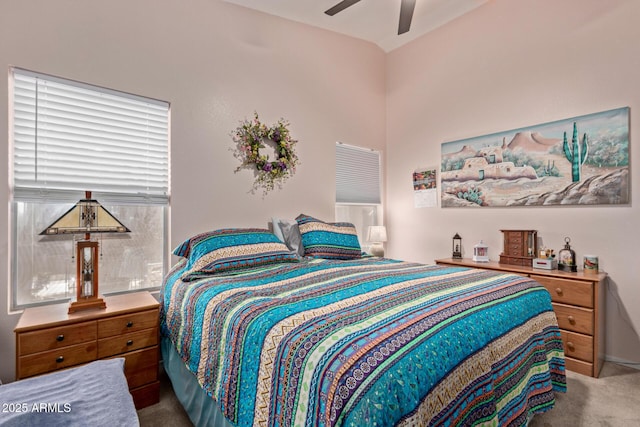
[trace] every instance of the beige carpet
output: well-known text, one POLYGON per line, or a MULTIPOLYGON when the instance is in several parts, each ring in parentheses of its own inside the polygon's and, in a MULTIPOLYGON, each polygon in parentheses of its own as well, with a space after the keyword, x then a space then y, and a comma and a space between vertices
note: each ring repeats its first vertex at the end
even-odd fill
POLYGON ((623 427, 640 427, 640 370, 635 369, 605 361, 599 378, 593 378, 567 371, 567 394, 557 394, 556 404, 554 408, 546 413, 535 416, 529 427, 595 427, 600 426, 623 427))
MULTIPOLYGON (((640 427, 640 370, 606 362, 603 367, 600 378, 596 379, 571 372, 567 372, 567 394, 558 394, 555 408, 541 415, 537 415, 529 425, 533 427, 640 427)), ((138 411, 141 427, 169 426, 188 426, 192 425, 174 394, 168 379, 163 372, 161 379, 160 403, 138 411)))

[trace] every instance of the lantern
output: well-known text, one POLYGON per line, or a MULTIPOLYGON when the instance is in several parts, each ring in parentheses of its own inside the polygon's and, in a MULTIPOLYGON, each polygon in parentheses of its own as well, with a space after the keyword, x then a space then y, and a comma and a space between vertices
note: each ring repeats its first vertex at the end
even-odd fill
POLYGON ((473 261, 478 262, 489 262, 488 251, 488 246, 481 240, 479 243, 474 246, 473 261))
POLYGON ((452 258, 457 259, 462 259, 462 240, 461 235, 460 237, 458 233, 456 233, 453 238, 452 249, 452 258))
POLYGON ((571 272, 577 272, 577 268, 575 251, 571 249, 569 237, 565 237, 565 244, 564 248, 559 251, 558 256, 558 269, 561 270, 571 272))

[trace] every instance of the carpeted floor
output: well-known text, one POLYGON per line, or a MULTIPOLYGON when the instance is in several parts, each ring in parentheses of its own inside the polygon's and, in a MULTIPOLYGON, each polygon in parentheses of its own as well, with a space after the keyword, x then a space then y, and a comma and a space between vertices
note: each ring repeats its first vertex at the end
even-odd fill
MULTIPOLYGON (((528 426, 533 427, 640 427, 640 370, 606 362, 598 379, 596 379, 567 371, 567 394, 558 394, 555 408, 541 415, 537 415, 528 426)), ((160 403, 138 411, 141 426, 172 426, 176 427, 192 425, 173 392, 168 378, 162 372, 161 377, 160 403)))
POLYGON ((622 427, 640 427, 640 370, 608 362, 605 362, 599 378, 593 378, 567 371, 567 393, 557 395, 556 404, 554 408, 546 413, 536 416, 528 426, 533 427, 594 427, 599 426, 622 427))

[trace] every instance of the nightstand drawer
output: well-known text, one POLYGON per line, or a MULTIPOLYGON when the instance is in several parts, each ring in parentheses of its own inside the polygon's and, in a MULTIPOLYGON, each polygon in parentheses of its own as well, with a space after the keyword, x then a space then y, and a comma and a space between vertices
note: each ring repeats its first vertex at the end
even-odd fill
POLYGON ((589 309, 561 304, 553 303, 553 306, 560 328, 575 332, 591 335, 594 335, 594 313, 592 309, 589 309))
POLYGON ((85 322, 77 324, 51 328, 30 332, 25 332, 18 335, 18 356, 23 356, 48 350, 52 350, 86 342, 95 341, 97 335, 95 322, 85 322))
POLYGON ((552 278, 533 274, 530 277, 545 286, 551 295, 552 301, 592 308, 594 307, 594 302, 593 283, 567 279, 552 278))
POLYGON ((93 342, 64 347, 64 348, 23 356, 18 358, 18 365, 19 379, 28 377, 92 361, 96 359, 97 350, 95 340, 93 342))
POLYGON ((98 320, 98 338, 104 338, 128 333, 155 327, 159 325, 158 310, 155 309, 142 312, 127 314, 128 315, 116 316, 108 319, 98 320))
POLYGON ((562 330, 561 333, 564 347, 564 351, 566 356, 582 360, 588 362, 593 362, 593 338, 590 336, 566 331, 562 330))
POLYGON ((129 353, 121 356, 125 358, 125 374, 130 389, 132 389, 157 380, 159 367, 158 362, 158 347, 155 346, 150 348, 129 353))
POLYGON ((158 332, 157 328, 153 328, 102 339, 98 340, 98 358, 103 358, 148 347, 157 345, 158 341, 158 332))

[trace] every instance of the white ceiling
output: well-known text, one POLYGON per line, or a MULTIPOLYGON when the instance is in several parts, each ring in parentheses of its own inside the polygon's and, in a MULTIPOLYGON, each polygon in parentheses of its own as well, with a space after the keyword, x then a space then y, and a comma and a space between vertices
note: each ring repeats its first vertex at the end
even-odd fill
POLYGON ((426 33, 435 29, 489 1, 490 0, 417 0, 410 31, 401 35, 397 35, 400 9, 400 0, 362 0, 332 17, 323 12, 336 4, 341 0, 223 0, 225 1, 274 15, 370 41, 376 44, 386 52, 390 51, 426 33))

